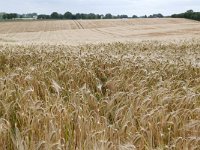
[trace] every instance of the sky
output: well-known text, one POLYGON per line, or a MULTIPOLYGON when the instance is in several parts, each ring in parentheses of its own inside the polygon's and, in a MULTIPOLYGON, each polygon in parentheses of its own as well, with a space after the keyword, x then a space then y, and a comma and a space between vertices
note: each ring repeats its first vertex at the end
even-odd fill
POLYGON ((5 12, 9 13, 13 12, 18 13, 30 13, 35 12, 39 14, 50 14, 55 11, 61 13, 65 13, 63 12, 69 11, 73 13, 96 13, 101 14, 112 13, 113 15, 122 14, 126 14, 130 16, 135 15, 141 16, 144 15, 149 15, 157 13, 161 13, 164 15, 171 15, 171 14, 184 12, 192 8, 195 11, 200 11, 200 0, 0 0, 0 12, 5 12))

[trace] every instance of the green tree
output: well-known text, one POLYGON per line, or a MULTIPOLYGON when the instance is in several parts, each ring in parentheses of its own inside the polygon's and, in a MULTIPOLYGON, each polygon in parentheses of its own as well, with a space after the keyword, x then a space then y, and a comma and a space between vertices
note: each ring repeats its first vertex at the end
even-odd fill
POLYGON ((194 13, 194 11, 193 10, 190 10, 186 11, 186 13, 194 13))
POLYGON ((59 19, 59 14, 57 12, 53 12, 50 16, 51 16, 51 19, 59 19))
POLYGON ((101 19, 101 15, 97 14, 96 15, 95 19, 101 19))
POLYGON ((15 13, 8 13, 10 14, 5 13, 4 15, 3 13, 3 19, 13 19, 17 18, 18 15, 15 13))
POLYGON ((89 15, 88 13, 88 19, 96 19, 96 15, 94 13, 90 13, 89 15))
POLYGON ((113 18, 112 14, 108 13, 109 14, 106 14, 104 18, 107 19, 112 19, 113 18))
POLYGON ((39 16, 38 14, 38 19, 50 19, 51 17, 49 15, 41 14, 39 16))
POLYGON ((171 15, 172 18, 184 18, 191 19, 195 20, 200 21, 200 12, 194 12, 193 10, 189 10, 184 13, 176 14, 171 15))
POLYGON ((73 15, 71 12, 66 12, 64 15, 64 19, 72 19, 73 15))
POLYGON ((77 13, 75 16, 76 19, 82 19, 82 17, 80 13, 77 13))
POLYGON ((0 20, 3 19, 3 15, 6 13, 0 13, 0 20))
POLYGON ((138 16, 134 15, 133 14, 132 18, 138 18, 138 16))

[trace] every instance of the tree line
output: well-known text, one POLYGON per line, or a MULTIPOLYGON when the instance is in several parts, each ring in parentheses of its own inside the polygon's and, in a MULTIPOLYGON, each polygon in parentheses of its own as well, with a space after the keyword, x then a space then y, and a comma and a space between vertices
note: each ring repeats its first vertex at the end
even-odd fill
POLYGON ((1 18, 2 19, 7 20, 14 19, 27 18, 44 19, 66 19, 70 20, 81 19, 118 19, 135 18, 160 18, 165 17, 161 14, 155 14, 148 16, 147 15, 138 17, 137 15, 132 15, 134 16, 130 17, 127 15, 112 15, 111 13, 105 14, 107 15, 99 14, 90 13, 88 14, 84 13, 80 13, 72 14, 71 12, 67 12, 63 14, 61 14, 57 12, 54 12, 49 15, 43 14, 32 13, 26 14, 8 13, 2 13, 1 18))
POLYGON ((33 17, 37 18, 37 13, 32 13, 24 14, 10 13, 0 13, 0 19, 6 19, 4 20, 9 19, 24 18, 35 18, 33 17))
POLYGON ((172 18, 185 18, 195 20, 200 21, 200 12, 194 12, 193 10, 189 10, 184 13, 176 14, 171 15, 172 18))
POLYGON ((17 18, 17 14, 15 13, 6 13, 2 15, 2 19, 13 19, 17 18))
POLYGON ((144 16, 137 17, 139 16, 136 15, 132 15, 134 16, 130 17, 127 15, 115 15, 117 16, 110 14, 112 13, 109 13, 105 15, 101 14, 102 15, 98 14, 90 13, 89 14, 81 13, 72 14, 71 12, 67 12, 63 14, 60 14, 56 12, 54 12, 50 15, 46 15, 44 14, 38 15, 38 19, 70 19, 68 20, 76 19, 118 19, 135 18, 161 18, 165 17, 163 15, 159 13, 160 14, 154 14, 147 17, 146 15, 144 16))
MULTIPOLYGON (((134 15, 131 17, 130 17, 127 15, 116 15, 116 16, 109 13, 105 15, 101 14, 88 13, 90 14, 83 13, 79 13, 73 14, 71 12, 67 12, 63 14, 57 13, 58 12, 54 12, 49 15, 43 14, 32 13, 26 14, 8 13, 0 13, 0 19, 8 20, 13 19, 22 18, 26 18, 43 19, 66 19, 70 20, 81 19, 115 19, 132 18, 161 18, 165 17, 161 14, 160 13, 147 16, 148 15, 140 16, 134 15)), ((196 20, 200 21, 200 12, 194 12, 193 10, 189 10, 184 13, 176 14, 171 15, 172 18, 184 18, 196 20)))
POLYGON ((63 14, 60 14, 56 12, 52 12, 54 13, 51 13, 51 15, 46 15, 44 14, 38 15, 38 19, 66 19, 70 20, 75 19, 111 19, 124 18, 128 18, 128 15, 120 15, 114 16, 111 14, 110 13, 105 15, 100 14, 88 13, 90 14, 80 13, 72 14, 71 12, 67 12, 63 14))
POLYGON ((11 13, 1 13, 1 17, 0 19, 8 20, 12 19, 29 18, 37 17, 37 19, 70 19, 68 20, 77 19, 113 19, 124 18, 128 18, 128 15, 119 15, 115 16, 109 13, 110 14, 103 15, 91 13, 87 14, 83 13, 79 13, 73 14, 71 12, 67 12, 63 14, 57 13, 58 12, 54 12, 49 15, 43 14, 39 14, 39 15, 36 13, 23 14, 11 13))

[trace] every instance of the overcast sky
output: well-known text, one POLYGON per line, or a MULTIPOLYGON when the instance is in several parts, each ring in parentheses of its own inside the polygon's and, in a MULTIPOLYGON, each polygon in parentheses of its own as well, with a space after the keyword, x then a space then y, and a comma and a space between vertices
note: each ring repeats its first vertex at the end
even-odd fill
POLYGON ((200 0, 0 0, 0 12, 9 12, 24 13, 35 12, 39 14, 43 13, 48 14, 52 13, 50 12, 56 11, 60 13, 65 13, 63 12, 69 11, 73 13, 90 13, 90 12, 102 14, 111 13, 115 15, 118 14, 126 14, 130 16, 134 14, 139 15, 149 15, 155 13, 161 13, 165 15, 170 15, 174 13, 177 13, 184 12, 187 10, 192 9, 195 11, 200 11, 200 0))

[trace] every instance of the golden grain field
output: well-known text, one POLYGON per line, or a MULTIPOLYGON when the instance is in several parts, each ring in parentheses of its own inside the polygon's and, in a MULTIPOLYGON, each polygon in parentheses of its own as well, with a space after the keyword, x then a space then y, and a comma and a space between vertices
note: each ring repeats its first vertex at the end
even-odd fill
POLYGON ((38 44, 40 45, 20 45, 0 44, 0 149, 5 150, 91 150, 163 150, 200 149, 200 40, 192 40, 194 41, 168 42, 139 42, 103 44, 76 46, 38 44))
POLYGON ((199 22, 191 20, 186 19, 172 18, 149 18, 147 19, 126 19, 104 20, 76 20, 46 21, 29 21, 7 22, 0 22, 0 44, 31 44, 49 44, 53 45, 57 44, 68 45, 92 44, 101 43, 124 42, 140 41, 139 42, 146 40, 152 40, 167 41, 191 39, 195 38, 200 39, 200 26, 199 22))

